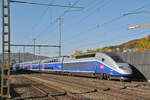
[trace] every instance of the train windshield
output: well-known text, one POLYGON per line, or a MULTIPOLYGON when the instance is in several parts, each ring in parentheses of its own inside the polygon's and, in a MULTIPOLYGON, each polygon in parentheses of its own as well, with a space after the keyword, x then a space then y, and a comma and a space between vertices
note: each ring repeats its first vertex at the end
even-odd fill
POLYGON ((124 63, 124 61, 118 56, 111 56, 112 59, 116 62, 120 63, 124 63))
POLYGON ((116 54, 112 53, 107 53, 109 52, 105 53, 112 58, 115 62, 120 63, 124 63, 124 62, 121 57, 116 54))

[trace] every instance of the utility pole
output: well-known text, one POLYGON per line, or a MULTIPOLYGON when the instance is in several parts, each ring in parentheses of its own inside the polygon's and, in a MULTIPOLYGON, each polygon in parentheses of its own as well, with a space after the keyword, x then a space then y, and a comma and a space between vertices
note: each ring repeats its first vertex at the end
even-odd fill
POLYGON ((36 38, 33 39, 34 45, 33 43, 34 46, 33 51, 34 57, 33 55, 33 60, 35 60, 35 44, 36 38))
POLYGON ((39 46, 39 55, 37 56, 39 61, 39 72, 40 70, 40 65, 41 61, 39 57, 40 55, 40 50, 41 48, 39 46))
MULTIPOLYGON (((81 9, 82 11, 83 7, 79 7, 64 5, 51 4, 47 4, 31 2, 20 1, 12 0, 1 0, 2 8, 2 12, 1 10, 2 16, 2 62, 1 75, 1 79, 0 100, 2 100, 10 98, 10 51, 11 53, 10 48, 10 44, 11 46, 10 41, 10 1, 11 3, 15 3, 26 4, 35 5, 40 6, 38 5, 45 6, 62 7, 64 8, 81 9)), ((43 47, 59 47, 57 46, 51 46, 46 45, 46 46, 43 47)), ((34 47, 34 55, 35 53, 35 46, 34 47)), ((35 44, 35 40, 37 39, 34 39, 34 44, 35 44)), ((31 46, 33 45, 28 45, 31 46)), ((39 44, 38 46, 40 46, 39 44)), ((61 47, 60 50, 61 51, 61 47)), ((61 52, 60 53, 61 56, 61 52)))
POLYGON ((39 50, 38 54, 37 59, 40 60, 38 56, 40 56, 40 50, 41 48, 39 46, 39 50))
POLYGON ((20 67, 21 59, 20 48, 19 50, 19 65, 20 67))
POLYGON ((61 46, 62 48, 61 43, 61 33, 62 35, 61 28, 62 22, 62 18, 58 18, 59 24, 59 56, 61 56, 61 46))
POLYGON ((25 45, 23 48, 23 62, 25 62, 25 45))
POLYGON ((2 100, 10 98, 10 0, 1 0, 2 8, 2 60, 1 75, 1 97, 0 99, 2 100))

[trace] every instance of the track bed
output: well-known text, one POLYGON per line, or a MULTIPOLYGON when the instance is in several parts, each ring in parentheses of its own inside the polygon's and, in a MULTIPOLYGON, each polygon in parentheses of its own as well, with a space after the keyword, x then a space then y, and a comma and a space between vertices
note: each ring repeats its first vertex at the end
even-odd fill
POLYGON ((13 100, 15 99, 32 100, 150 100, 150 94, 149 96, 150 90, 150 84, 148 83, 134 82, 126 82, 112 81, 95 79, 91 78, 79 77, 67 76, 61 75, 45 74, 38 73, 34 74, 11 75, 11 81, 12 87, 15 92, 12 96, 13 100))

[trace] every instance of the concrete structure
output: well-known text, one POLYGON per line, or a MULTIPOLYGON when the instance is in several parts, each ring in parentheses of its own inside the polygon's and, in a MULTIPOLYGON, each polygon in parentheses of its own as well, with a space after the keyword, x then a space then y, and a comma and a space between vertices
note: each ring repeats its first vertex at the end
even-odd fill
POLYGON ((145 80, 146 79, 148 81, 150 81, 150 50, 146 50, 148 51, 142 51, 130 52, 122 53, 118 54, 122 57, 122 59, 130 64, 131 64, 131 65, 133 68, 134 72, 134 76, 139 79, 141 80, 145 80))

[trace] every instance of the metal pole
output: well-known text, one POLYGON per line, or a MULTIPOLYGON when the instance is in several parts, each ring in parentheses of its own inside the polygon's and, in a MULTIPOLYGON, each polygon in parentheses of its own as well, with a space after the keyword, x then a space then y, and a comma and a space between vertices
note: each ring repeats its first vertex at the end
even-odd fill
POLYGON ((19 65, 20 67, 21 59, 20 56, 21 58, 20 53, 20 48, 19 51, 19 65))
MULTIPOLYGON (((40 50, 41 48, 39 46, 39 57, 40 55, 40 50)), ((39 60, 40 60, 40 59, 39 58, 39 60)))
POLYGON ((62 18, 57 19, 59 20, 59 56, 61 56, 61 28, 62 18))
POLYGON ((23 48, 23 62, 25 62, 25 45, 23 48))
POLYGON ((39 55, 37 56, 39 61, 39 72, 40 70, 40 63, 41 61, 39 57, 40 55, 40 46, 39 49, 39 55))
POLYGON ((34 53, 33 60, 35 60, 35 44, 36 38, 33 39, 34 44, 33 53, 34 53))
POLYGON ((6 99, 10 97, 10 9, 9 0, 1 0, 2 2, 2 68, 1 72, 2 70, 1 77, 1 97, 0 99, 6 99))

